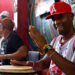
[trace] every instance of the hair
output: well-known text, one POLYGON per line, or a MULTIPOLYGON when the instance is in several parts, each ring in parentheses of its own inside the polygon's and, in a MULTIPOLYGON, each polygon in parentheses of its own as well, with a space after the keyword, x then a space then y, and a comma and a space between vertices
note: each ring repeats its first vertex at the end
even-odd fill
POLYGON ((5 18, 1 20, 3 27, 11 31, 13 30, 14 26, 14 22, 9 18, 5 18))

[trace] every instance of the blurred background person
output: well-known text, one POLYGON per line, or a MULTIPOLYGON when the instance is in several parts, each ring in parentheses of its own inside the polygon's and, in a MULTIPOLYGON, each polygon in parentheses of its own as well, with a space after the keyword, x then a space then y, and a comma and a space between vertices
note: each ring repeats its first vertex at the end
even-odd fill
MULTIPOLYGON (((2 11, 0 14, 0 20, 5 18, 8 17, 9 19, 9 12, 7 11, 2 11)), ((2 33, 2 27, 0 22, 0 49, 1 47, 1 41, 3 40, 2 33)))
POLYGON ((0 60, 2 60, 2 64, 6 65, 10 64, 10 60, 8 59, 12 59, 21 60, 24 59, 25 61, 28 54, 27 48, 25 46, 23 42, 20 37, 16 34, 17 33, 13 31, 14 26, 14 22, 9 18, 5 18, 1 19, 1 23, 0 21, 2 28, 2 35, 3 39, 1 43, 1 51, 0 60))

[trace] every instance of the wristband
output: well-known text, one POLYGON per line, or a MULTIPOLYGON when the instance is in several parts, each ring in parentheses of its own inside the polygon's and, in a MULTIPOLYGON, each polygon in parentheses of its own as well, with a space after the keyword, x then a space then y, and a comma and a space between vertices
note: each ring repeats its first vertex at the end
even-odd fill
POLYGON ((47 49, 46 48, 49 44, 48 43, 43 46, 43 50, 47 49))

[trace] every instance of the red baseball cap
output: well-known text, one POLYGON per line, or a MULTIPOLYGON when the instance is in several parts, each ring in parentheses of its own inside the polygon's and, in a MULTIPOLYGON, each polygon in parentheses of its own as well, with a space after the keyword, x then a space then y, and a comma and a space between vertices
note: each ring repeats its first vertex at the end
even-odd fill
POLYGON ((50 7, 50 15, 46 17, 46 19, 50 19, 52 16, 61 14, 68 13, 72 13, 71 6, 68 4, 62 1, 63 2, 57 2, 53 3, 50 7))

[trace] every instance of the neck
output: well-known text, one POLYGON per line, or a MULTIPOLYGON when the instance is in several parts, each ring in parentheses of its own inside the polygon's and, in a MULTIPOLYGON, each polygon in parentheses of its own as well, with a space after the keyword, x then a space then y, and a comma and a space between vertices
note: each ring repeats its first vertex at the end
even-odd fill
POLYGON ((8 32, 4 34, 4 39, 7 39, 11 32, 8 32))
POLYGON ((75 30, 73 28, 67 35, 63 35, 63 39, 66 40, 67 40, 73 36, 75 32, 75 30))

